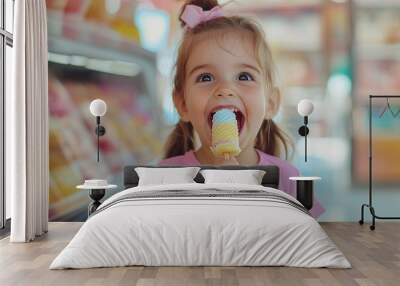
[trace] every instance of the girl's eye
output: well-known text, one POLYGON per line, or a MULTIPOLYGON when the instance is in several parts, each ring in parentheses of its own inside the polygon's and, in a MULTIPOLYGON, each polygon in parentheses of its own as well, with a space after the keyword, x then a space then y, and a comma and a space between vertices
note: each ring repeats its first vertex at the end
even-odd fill
POLYGON ((202 74, 198 76, 196 80, 196 82, 204 82, 211 81, 213 80, 213 76, 210 74, 202 74))
POLYGON ((242 81, 250 81, 254 80, 252 76, 248 73, 246 72, 242 72, 241 74, 240 72, 238 79, 242 81))

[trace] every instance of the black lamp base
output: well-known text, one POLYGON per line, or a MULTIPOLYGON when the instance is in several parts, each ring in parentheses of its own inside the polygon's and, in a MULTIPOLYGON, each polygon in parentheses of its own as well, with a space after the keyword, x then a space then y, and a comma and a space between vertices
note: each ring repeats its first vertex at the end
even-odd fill
POLYGON ((105 127, 101 125, 98 125, 95 130, 96 135, 101 136, 105 135, 106 131, 105 127))
POLYGON ((308 135, 309 134, 309 130, 307 126, 303 125, 304 126, 301 126, 298 130, 299 135, 304 137, 308 135))
POLYGON ((89 197, 94 201, 90 203, 88 207, 88 217, 94 212, 97 210, 97 209, 101 204, 100 200, 104 197, 105 193, 105 189, 91 189, 89 192, 89 197))
POLYGON ((311 180, 298 180, 296 181, 297 185, 297 200, 301 202, 304 206, 306 209, 310 210, 313 206, 313 181, 311 180))

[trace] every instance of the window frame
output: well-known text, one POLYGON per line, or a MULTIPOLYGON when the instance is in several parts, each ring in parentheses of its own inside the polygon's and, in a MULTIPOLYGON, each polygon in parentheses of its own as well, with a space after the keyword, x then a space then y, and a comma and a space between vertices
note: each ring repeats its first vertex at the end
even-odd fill
POLYGON ((12 1, 13 10, 13 15, 10 16, 14 18, 14 14, 15 0, 0 0, 1 9, 0 10, 1 15, 0 28, 0 120, 0 188, 0 234, 4 233, 5 231, 9 231, 10 224, 8 220, 6 223, 6 201, 5 178, 5 125, 5 100, 6 84, 5 80, 6 68, 6 46, 13 48, 13 34, 6 30, 6 17, 5 13, 6 7, 6 1, 12 1))

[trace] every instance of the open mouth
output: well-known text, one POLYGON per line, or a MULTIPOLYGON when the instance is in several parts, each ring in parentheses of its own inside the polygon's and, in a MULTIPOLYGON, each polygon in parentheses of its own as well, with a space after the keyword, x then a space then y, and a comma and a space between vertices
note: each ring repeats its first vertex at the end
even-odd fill
MULTIPOLYGON (((239 135, 242 130, 244 125, 245 120, 245 116, 244 115, 239 109, 235 108, 226 108, 233 111, 236 117, 237 125, 239 133, 239 135)), ((209 113, 208 119, 208 123, 210 127, 211 130, 212 128, 212 123, 213 117, 218 110, 223 109, 221 108, 217 110, 212 111, 214 112, 209 113)))

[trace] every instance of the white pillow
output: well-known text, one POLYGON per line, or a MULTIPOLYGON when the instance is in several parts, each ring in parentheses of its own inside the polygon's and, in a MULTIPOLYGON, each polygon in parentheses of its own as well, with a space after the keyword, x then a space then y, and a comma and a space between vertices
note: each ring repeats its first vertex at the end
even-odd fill
POLYGON ((261 185, 263 177, 266 172, 262 170, 256 170, 252 169, 246 170, 224 170, 208 169, 199 171, 205 179, 205 183, 227 183, 244 184, 261 185))
POLYGON ((157 167, 153 168, 141 167, 136 167, 135 170, 139 177, 138 186, 153 185, 176 184, 191 183, 195 183, 194 179, 200 169, 199 167, 190 167, 168 168, 159 168, 157 167))

